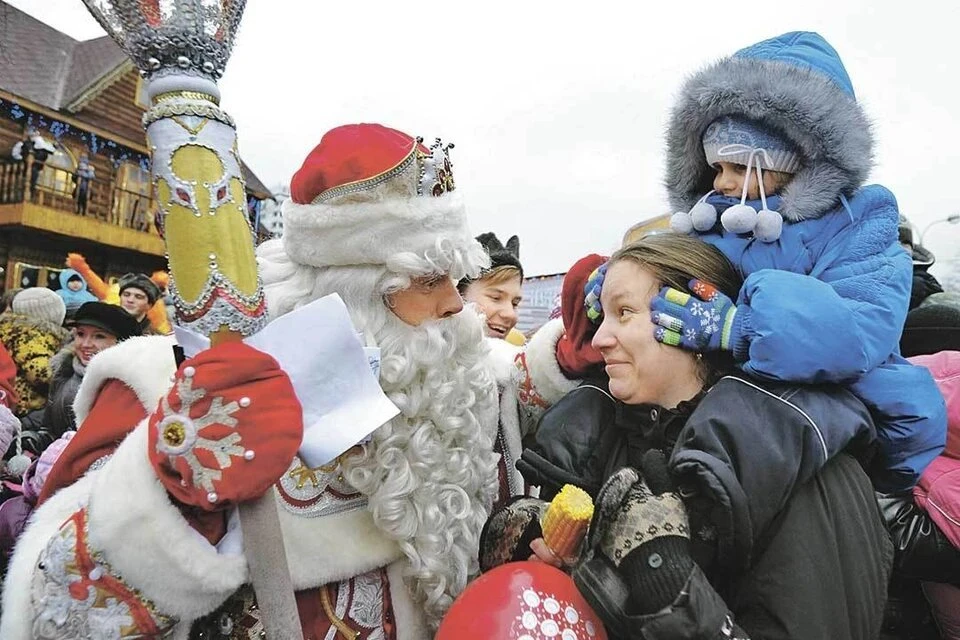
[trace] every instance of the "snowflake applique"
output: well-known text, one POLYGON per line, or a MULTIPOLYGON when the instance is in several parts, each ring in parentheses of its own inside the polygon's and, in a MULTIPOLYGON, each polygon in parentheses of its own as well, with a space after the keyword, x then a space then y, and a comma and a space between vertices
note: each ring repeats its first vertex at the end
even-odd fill
POLYGON ((91 606, 87 612, 87 625, 90 630, 105 634, 105 638, 109 636, 109 632, 130 627, 134 622, 129 606, 125 603, 112 598, 106 598, 105 603, 99 607, 91 606))
POLYGON ((697 336, 695 329, 685 329, 685 337, 688 342, 695 343, 697 336))
POLYGON ((690 314, 694 317, 699 317, 703 316, 707 313, 707 309, 702 303, 698 302, 692 302, 690 309, 690 314))
POLYGON ((216 424, 232 428, 236 427, 238 421, 233 416, 241 406, 236 400, 225 405, 222 397, 214 397, 206 413, 198 417, 190 416, 194 404, 206 396, 206 391, 200 388, 193 389, 192 376, 186 375, 177 382, 177 393, 181 405, 179 413, 172 410, 168 396, 163 399, 164 419, 157 424, 158 435, 157 450, 171 457, 181 457, 191 469, 193 485, 211 493, 215 491, 214 484, 222 478, 222 470, 231 466, 233 457, 243 458, 246 449, 241 445, 241 435, 236 431, 216 440, 200 436, 201 429, 216 424), (196 454, 198 450, 208 451, 215 459, 216 468, 207 467, 201 463, 196 454))
POLYGON ((711 335, 719 330, 720 326, 720 313, 715 309, 705 309, 700 319, 700 326, 706 334, 711 335))
POLYGON ((691 288, 695 295, 705 301, 712 301, 717 297, 718 293, 715 287, 706 283, 700 281, 696 281, 691 288))

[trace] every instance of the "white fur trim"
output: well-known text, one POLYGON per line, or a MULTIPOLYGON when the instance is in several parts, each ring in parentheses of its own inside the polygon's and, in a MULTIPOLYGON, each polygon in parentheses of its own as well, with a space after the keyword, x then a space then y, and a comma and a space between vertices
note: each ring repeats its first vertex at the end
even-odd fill
POLYGON ((387 568, 387 573, 394 616, 396 624, 397 640, 429 640, 430 636, 425 620, 422 609, 414 603, 405 585, 403 578, 403 571, 405 560, 391 564, 387 568))
POLYGON ((89 414, 103 385, 111 379, 119 379, 134 392, 149 414, 155 409, 159 400, 171 387, 171 376, 177 371, 172 347, 177 343, 170 336, 143 336, 129 339, 99 353, 90 361, 74 401, 74 409, 77 425, 81 424, 89 414))
MULTIPOLYGON (((527 434, 522 432, 519 408, 519 402, 515 386, 508 386, 501 389, 500 404, 500 425, 504 439, 504 444, 508 454, 509 467, 507 471, 511 476, 511 487, 522 489, 525 480, 516 467, 516 462, 522 454, 522 438, 527 434)), ((529 432, 536 425, 526 425, 529 432)))
POLYGON ((295 262, 319 267, 370 264, 382 265, 398 253, 409 252, 421 255, 436 246, 438 239, 445 240, 455 249, 472 252, 476 241, 469 233, 464 206, 458 195, 453 193, 437 197, 390 198, 373 202, 344 202, 341 197, 334 202, 317 204, 298 204, 288 199, 283 205, 284 232, 282 240, 286 252, 295 262))
POLYGON ((2 607, 3 614, 0 618, 0 638, 7 640, 32 640, 32 624, 35 616, 31 599, 31 585, 37 562, 42 551, 67 519, 86 504, 95 471, 58 492, 30 515, 27 525, 18 540, 6 575, 3 592, 2 607))
POLYGON ((542 398, 551 406, 579 385, 582 380, 576 379, 572 380, 567 378, 560 369, 556 354, 557 343, 564 333, 562 319, 557 318, 548 322, 534 334, 525 347, 526 361, 528 372, 534 387, 542 398))
POLYGON ((484 342, 491 348, 485 361, 497 383, 499 394, 499 428, 503 434, 508 463, 507 473, 511 475, 510 487, 522 488, 524 483, 523 477, 514 465, 522 453, 522 433, 517 391, 519 375, 515 360, 522 349, 501 339, 487 337, 484 342))
POLYGON ((120 445, 111 459, 95 475, 88 509, 90 546, 104 553, 105 558, 125 581, 153 602, 163 614, 179 617, 184 622, 198 618, 211 612, 247 580, 246 560, 240 555, 220 555, 216 548, 191 527, 167 496, 148 459, 148 421, 144 420, 120 445))
POLYGON ((515 360, 520 348, 501 339, 487 337, 484 342, 491 348, 485 361, 494 377, 499 387, 516 383, 518 376, 515 360))
POLYGON ((293 514, 278 506, 286 553, 294 587, 299 590, 339 581, 385 566, 395 561, 403 555, 397 544, 384 536, 374 523, 371 514, 366 508, 342 514, 312 517, 293 514))

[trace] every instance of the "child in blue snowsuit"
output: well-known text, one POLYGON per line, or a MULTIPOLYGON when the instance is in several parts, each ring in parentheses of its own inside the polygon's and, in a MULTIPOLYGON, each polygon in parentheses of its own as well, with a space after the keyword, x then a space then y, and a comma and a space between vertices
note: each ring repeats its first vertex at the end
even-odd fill
MULTIPOLYGON (((912 275, 911 259, 898 243, 898 208, 893 194, 881 185, 862 186, 871 167, 873 142, 867 117, 857 103, 852 84, 836 51, 817 33, 793 32, 750 46, 692 76, 683 87, 668 130, 668 188, 672 205, 681 211, 670 220, 673 230, 695 234, 719 248, 746 278, 736 303, 721 295, 708 300, 664 290, 651 303, 659 341, 695 350, 729 349, 743 371, 762 378, 805 383, 842 383, 870 408, 878 430, 880 449, 869 471, 877 491, 896 492, 912 488, 927 464, 943 450, 946 434, 946 411, 942 397, 926 368, 915 367, 899 355, 898 344, 908 307, 912 275)), ((701 297, 712 298, 708 286, 701 297)))

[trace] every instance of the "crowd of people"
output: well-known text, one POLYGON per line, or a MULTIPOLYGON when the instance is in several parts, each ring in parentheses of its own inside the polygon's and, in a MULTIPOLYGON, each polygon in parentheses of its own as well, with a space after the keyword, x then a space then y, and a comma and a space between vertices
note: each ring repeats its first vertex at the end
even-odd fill
MULTIPOLYGON (((0 446, 9 458, 19 457, 16 463, 7 462, 4 469, 16 482, 6 487, 5 497, 18 491, 27 465, 35 463, 51 444, 65 435, 70 438, 78 426, 72 408, 87 367, 94 356, 128 338, 156 332, 145 319, 147 309, 159 296, 159 288, 143 274, 129 274, 120 280, 120 304, 104 302, 91 293, 83 276, 73 269, 64 269, 59 276, 61 288, 56 291, 42 286, 11 290, 5 294, 4 307, 0 312, 0 359, 4 364, 2 385, 4 413, 7 417, 0 438, 0 446)), ((12 550, 12 543, 4 547, 4 561, 12 550)))
POLYGON ((900 346, 915 310, 952 308, 941 300, 921 247, 914 246, 892 193, 867 181, 874 139, 840 57, 818 33, 794 32, 755 44, 701 70, 684 82, 667 133, 666 182, 675 213, 668 229, 639 235, 609 256, 591 252, 565 274, 557 316, 527 338, 515 330, 524 274, 518 238, 471 233, 452 172, 450 149, 378 124, 344 125, 326 133, 293 177, 282 238, 263 242, 255 252, 272 320, 333 292, 341 297, 365 346, 380 349, 379 384, 400 413, 329 464, 312 468, 296 453, 303 434, 302 410, 291 380, 273 358, 243 343, 224 343, 183 359, 168 332, 149 329, 163 289, 143 273, 118 279, 117 306, 86 298, 106 287, 73 255, 57 293, 41 287, 18 292, 0 320, 2 391, 0 434, 10 476, 0 510, 0 542, 10 559, 4 578, 0 638, 15 640, 58 638, 249 638, 266 636, 236 508, 271 492, 276 500, 287 567, 304 639, 544 638, 869 639, 888 632, 890 584, 907 584, 928 601, 943 638, 960 638, 960 490, 960 400, 960 358, 949 338, 900 346), (474 587, 507 565, 555 567, 590 608, 563 607, 533 582, 515 599, 483 600, 474 587), (540 527, 548 504, 568 484, 588 492, 596 505, 585 538, 573 555, 557 554, 540 527), (443 625, 452 605, 476 613, 469 631, 443 625))

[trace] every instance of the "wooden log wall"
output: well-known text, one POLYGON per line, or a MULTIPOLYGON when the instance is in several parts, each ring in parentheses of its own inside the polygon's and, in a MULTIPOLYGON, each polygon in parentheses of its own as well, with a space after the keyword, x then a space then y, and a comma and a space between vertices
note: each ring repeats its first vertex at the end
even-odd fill
POLYGON ((132 70, 107 87, 96 97, 88 103, 74 115, 75 118, 114 133, 140 145, 146 145, 146 137, 140 121, 145 110, 135 103, 138 83, 138 71, 132 70))
POLYGON ((10 120, 4 118, 0 118, 0 158, 11 158, 12 149, 15 144, 23 139, 24 131, 23 124, 10 120))

